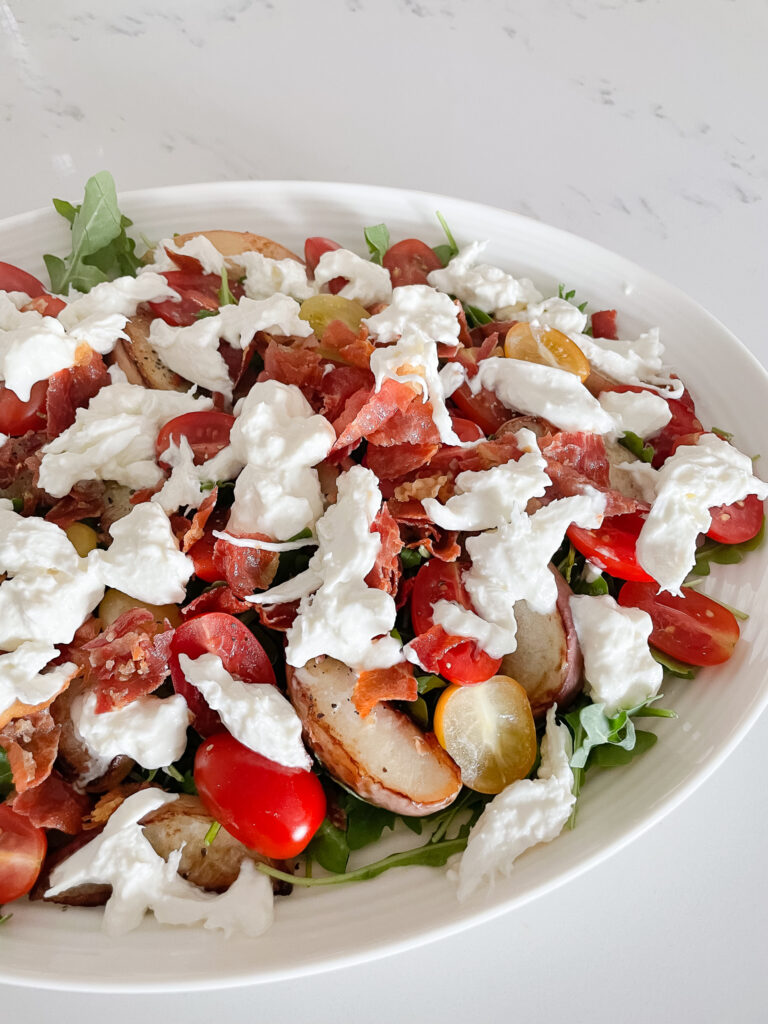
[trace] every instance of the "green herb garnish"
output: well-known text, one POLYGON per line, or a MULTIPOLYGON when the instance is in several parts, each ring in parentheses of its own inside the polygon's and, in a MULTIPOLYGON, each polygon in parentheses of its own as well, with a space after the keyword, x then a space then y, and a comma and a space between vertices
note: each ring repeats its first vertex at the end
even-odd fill
POLYGON ((127 236, 125 229, 133 223, 121 213, 118 206, 114 180, 108 171, 100 171, 86 182, 82 205, 75 206, 63 200, 54 200, 53 204, 58 213, 70 223, 72 235, 72 250, 65 259, 49 254, 44 256, 53 292, 64 294, 71 288, 86 292, 98 284, 122 276, 135 274, 142 262, 135 256, 135 242, 127 236))
POLYGON ((207 847, 213 843, 217 836, 221 828, 221 823, 217 821, 213 821, 208 829, 204 838, 204 845, 207 847))
POLYGON ((493 318, 482 310, 469 304, 462 302, 462 306, 467 320, 467 324, 470 329, 493 322, 493 318))
POLYGON ((222 306, 233 304, 237 305, 237 301, 230 289, 227 268, 223 265, 221 275, 221 285, 218 293, 219 303, 222 306))
POLYGON ((653 446, 645 443, 641 437, 632 431, 627 431, 618 439, 620 444, 643 462, 646 463, 651 463, 655 454, 655 450, 653 446))
POLYGON ((760 547, 764 540, 765 528, 765 517, 756 536, 749 540, 736 544, 725 544, 708 539, 697 549, 695 565, 692 570, 692 576, 709 576, 711 563, 722 564, 737 564, 741 562, 745 554, 760 547))
POLYGON ((13 778, 6 752, 1 746, 0 749, 0 798, 5 798, 13 787, 13 778))
POLYGON ((433 250, 440 261, 445 266, 458 254, 459 248, 453 235, 445 219, 440 211, 436 211, 436 216, 449 242, 433 247, 433 250))
POLYGON ((371 262, 382 265, 384 255, 390 247, 390 234, 388 229, 385 224, 381 223, 368 227, 364 228, 364 236, 369 250, 371 262))

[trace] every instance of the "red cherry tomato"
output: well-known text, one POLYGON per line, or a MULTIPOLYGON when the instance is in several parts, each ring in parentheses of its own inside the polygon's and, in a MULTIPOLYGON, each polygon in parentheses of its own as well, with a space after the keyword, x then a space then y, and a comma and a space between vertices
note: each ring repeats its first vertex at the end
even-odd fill
POLYGON ((611 340, 618 340, 616 321, 617 314, 616 310, 603 310, 595 312, 591 316, 591 321, 594 338, 603 338, 611 340))
POLYGON ((317 777, 310 771, 282 766, 250 750, 226 732, 219 732, 202 743, 195 756, 194 777, 200 798, 207 809, 236 839, 265 856, 279 860, 292 858, 304 850, 324 819, 326 810, 325 794, 317 777))
MULTIPOLYGON (((440 599, 460 603, 464 608, 471 608, 471 601, 461 579, 461 574, 465 566, 459 563, 445 563, 434 558, 421 567, 415 578, 411 598, 411 616, 414 632, 418 635, 425 633, 434 625, 433 607, 440 599)), ((467 639, 448 651, 439 662, 440 674, 453 683, 468 684, 485 681, 497 673, 502 660, 492 658, 483 651, 475 641, 467 639)))
POLYGON ((671 595, 665 592, 659 593, 657 584, 631 582, 624 585, 619 594, 618 603, 625 607, 637 607, 647 612, 652 619, 653 629, 649 639, 651 644, 670 656, 688 664, 706 666, 721 664, 730 658, 739 636, 738 621, 728 609, 694 590, 683 587, 683 597, 671 595))
POLYGON ((17 813, 5 804, 0 804, 0 904, 8 903, 28 893, 37 879, 47 848, 47 842, 44 830, 31 825, 29 819, 17 813))
POLYGON ((171 441, 178 445, 182 437, 186 438, 193 452, 195 464, 200 465, 220 452, 229 442, 230 433, 235 420, 234 416, 220 411, 211 410, 199 412, 192 412, 176 417, 164 425, 157 436, 156 448, 158 461, 168 448, 171 441))
POLYGON ((7 291, 18 291, 23 292, 33 298, 46 294, 47 290, 41 281, 25 271, 9 263, 0 262, 0 289, 7 291))
POLYGON ((714 540, 726 544, 742 543, 755 537, 762 527, 764 516, 763 502, 753 494, 740 501, 727 505, 723 505, 711 508, 712 522, 707 535, 714 540))
MULTIPOLYGON (((162 275, 180 296, 180 302, 170 299, 148 303, 154 315, 175 326, 188 326, 197 321, 200 311, 217 311, 220 306, 220 293, 222 282, 221 275, 203 273, 199 271, 185 269, 166 272, 162 275)), ((234 297, 238 300, 244 293, 242 285, 235 281, 229 281, 229 287, 234 297)))
POLYGON ((201 735, 207 736, 221 727, 219 716, 209 706, 197 688, 187 681, 179 663, 179 655, 184 654, 193 659, 207 653, 217 655, 225 668, 230 674, 247 683, 275 683, 274 671, 267 655, 262 646, 246 626, 233 616, 225 613, 213 612, 186 621, 175 630, 170 646, 169 665, 174 689, 183 696, 195 718, 194 726, 201 735))
MULTIPOLYGON (((321 256, 325 253, 342 248, 339 244, 332 240, 324 237, 316 236, 306 239, 304 248, 306 265, 309 272, 313 274, 321 256)), ((346 278, 338 277, 328 281, 328 289, 333 294, 337 294, 348 282, 346 278)))
POLYGON ((67 303, 63 300, 55 296, 46 293, 31 299, 31 301, 22 307, 22 311, 34 310, 38 312, 43 316, 56 317, 66 307, 67 303))
POLYGON ((10 436, 20 436, 30 431, 37 431, 45 428, 47 419, 46 400, 47 396, 48 380, 42 380, 32 385, 29 401, 23 402, 7 387, 0 385, 0 431, 10 436))
POLYGON ((453 415, 451 415, 451 420, 454 431, 462 442, 476 441, 483 439, 485 435, 480 427, 473 421, 453 415))
POLYGON ((424 285, 428 284, 427 273, 442 268, 442 263, 431 248, 418 239, 406 239, 389 248, 382 259, 382 266, 389 271, 393 287, 420 284, 424 285))
POLYGON ((480 427, 484 434, 493 435, 511 416, 510 412, 504 404, 490 391, 482 388, 477 395, 473 395, 468 384, 465 383, 451 395, 451 400, 462 414, 480 427))
POLYGON ((195 574, 207 582, 216 582, 225 579, 214 558, 214 549, 217 539, 213 534, 214 530, 219 531, 225 530, 229 511, 224 509, 216 509, 206 524, 202 538, 193 544, 187 553, 193 561, 195 574))
POLYGON ((688 393, 684 392, 680 399, 666 399, 672 414, 671 420, 660 432, 649 439, 649 443, 653 445, 655 453, 652 462, 653 468, 659 468, 674 449, 677 443, 683 438, 689 435, 697 435, 704 431, 700 421, 696 416, 693 401, 688 393))
POLYGON ((651 576, 645 572, 637 561, 636 550, 636 543, 644 522, 643 518, 636 513, 606 518, 598 529, 586 529, 571 524, 566 531, 569 539, 575 548, 599 568, 620 579, 647 582, 654 582, 651 576))

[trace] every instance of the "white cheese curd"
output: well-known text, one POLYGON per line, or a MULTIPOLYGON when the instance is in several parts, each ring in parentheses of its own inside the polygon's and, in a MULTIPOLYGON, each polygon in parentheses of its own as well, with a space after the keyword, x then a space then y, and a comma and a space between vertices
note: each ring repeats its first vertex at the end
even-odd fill
POLYGON ((184 600, 186 593, 185 586, 194 571, 194 565, 191 559, 180 551, 178 541, 174 535, 167 515, 157 503, 144 502, 135 506, 130 513, 113 524, 109 531, 114 541, 106 551, 98 550, 91 553, 108 585, 139 600, 154 604, 178 603, 184 600))
POLYGON ((24 517, 8 509, 0 511, 0 571, 13 575, 25 571, 47 571, 53 569, 70 574, 79 570, 81 560, 74 547, 61 528, 40 518, 24 517))
POLYGON ((177 270, 181 268, 170 258, 169 253, 193 258, 199 261, 203 273, 221 275, 226 265, 226 260, 222 253, 203 235, 197 235, 178 247, 172 238, 160 240, 154 250, 153 262, 139 269, 138 278, 151 274, 177 270))
POLYGON ((259 533, 281 540, 288 540, 306 528, 312 528, 324 509, 318 473, 313 467, 325 458, 336 440, 335 430, 324 417, 314 412, 298 387, 271 380, 255 384, 236 408, 237 418, 230 435, 230 448, 244 466, 235 484, 234 498, 227 529, 233 533, 259 533))
POLYGON ((463 581, 476 613, 487 621, 511 633, 516 627, 513 606, 519 600, 526 600, 534 611, 545 615, 556 608, 557 587, 549 561, 559 545, 568 526, 573 523, 586 528, 596 528, 601 523, 605 507, 605 495, 589 488, 586 493, 553 501, 530 516, 520 509, 496 528, 466 539, 466 547, 473 564, 464 574, 463 581))
POLYGON ((609 478, 610 486, 626 496, 650 504, 655 500, 658 486, 658 472, 651 464, 638 460, 632 461, 610 462, 609 478))
POLYGON ((237 880, 224 894, 218 895, 201 890, 177 874, 182 850, 174 851, 166 861, 156 853, 144 835, 139 822, 152 811, 177 799, 176 795, 156 789, 145 789, 128 797, 112 815, 101 833, 61 863, 52 871, 46 896, 53 896, 84 883, 110 884, 113 891, 105 906, 102 927, 109 936, 120 936, 139 926, 146 912, 151 910, 160 923, 191 925, 201 923, 207 928, 221 929, 227 935, 240 930, 250 937, 262 934, 271 924, 273 917, 273 896, 270 879, 256 870, 250 860, 244 860, 237 880))
POLYGON ((90 354, 88 345, 100 352, 110 351, 118 337, 124 337, 125 317, 112 316, 74 326, 69 333, 57 319, 36 315, 37 319, 30 324, 6 331, 0 330, 0 379, 23 401, 28 401, 33 384, 75 364, 90 354))
POLYGON ((533 304, 543 298, 528 278, 516 279, 499 268, 488 264, 477 264, 478 259, 488 245, 487 240, 473 242, 460 250, 445 268, 432 271, 426 277, 430 285, 490 314, 503 307, 533 304))
MULTIPOLYGON (((354 466, 338 477, 338 499, 317 522, 318 548, 310 561, 308 570, 289 582, 292 591, 312 586, 315 593, 302 597, 296 620, 287 632, 286 661, 299 668, 312 658, 326 654, 357 670, 391 667, 402 660, 400 643, 388 634, 394 626, 396 613, 394 599, 385 591, 366 585, 365 578, 374 565, 381 543, 378 533, 371 532, 371 525, 381 506, 381 495, 375 475, 361 466, 354 466)), ((274 594, 284 589, 278 587, 261 595, 253 595, 249 600, 255 603, 272 603, 274 594)))
POLYGON ((302 724, 290 702, 271 683, 247 683, 233 677, 224 667, 220 658, 212 654, 204 654, 193 660, 182 653, 179 657, 180 667, 187 681, 196 687, 211 708, 218 712, 224 725, 240 743, 269 760, 290 768, 310 769, 312 762, 302 742, 302 724))
POLYGON ((355 300, 367 307, 380 302, 389 302, 392 297, 392 286, 389 273, 384 267, 366 260, 346 249, 337 249, 322 254, 314 271, 314 279, 317 285, 322 286, 337 277, 346 278, 347 282, 338 293, 341 297, 355 300))
POLYGON ((459 362, 449 362, 444 364, 439 373, 440 382, 442 386, 443 394, 445 398, 449 397, 465 383, 467 376, 465 368, 459 362))
POLYGON ((662 682, 663 667, 653 659, 648 644, 653 625, 649 614, 641 609, 621 607, 610 595, 593 596, 578 595, 570 597, 570 606, 579 642, 584 658, 585 691, 595 704, 605 704, 605 715, 612 716, 621 710, 630 710, 657 694, 662 682))
POLYGON ((0 584, 0 649, 11 650, 24 641, 33 640, 56 644, 68 643, 88 615, 101 601, 105 589, 100 570, 92 560, 82 560, 82 567, 72 573, 53 570, 43 571, 33 565, 0 584))
POLYGON ((178 295, 160 274, 149 272, 137 277, 125 276, 109 282, 105 282, 95 285, 88 293, 71 298, 58 315, 58 319, 68 330, 93 317, 101 318, 110 314, 116 314, 125 319, 135 315, 138 305, 144 302, 161 301, 167 299, 177 299, 178 295))
MULTIPOLYGON (((433 624, 441 626, 449 635, 464 637, 475 640, 481 649, 493 658, 500 658, 515 651, 517 646, 516 633, 516 625, 512 628, 496 624, 483 619, 470 609, 464 608, 457 603, 440 599, 432 608, 433 624)), ((411 661, 410 652, 406 646, 406 655, 411 661)))
MULTIPOLYGON (((5 511, 13 511, 13 503, 11 499, 5 498, 0 498, 0 510, 5 511)), ((7 439, 7 435, 0 434, 0 444, 4 443, 3 439, 7 439)))
POLYGON ((32 707, 49 702, 65 685, 77 671, 77 667, 69 662, 52 668, 44 674, 41 670, 51 661, 57 657, 59 652, 52 644, 44 641, 29 641, 20 644, 13 652, 0 654, 0 717, 17 702, 32 707))
POLYGON ((385 379, 391 379, 404 383, 412 383, 421 389, 423 401, 430 401, 432 408, 432 418, 442 443, 457 446, 466 446, 454 431, 450 415, 445 404, 446 395, 443 389, 443 380, 439 371, 436 342, 417 330, 408 330, 394 345, 378 347, 371 355, 370 364, 376 383, 376 391, 380 390, 385 379))
POLYGON ((0 289, 0 326, 7 330, 7 327, 3 320, 4 310, 9 304, 15 309, 20 312, 24 306, 30 303, 33 299, 25 292, 21 291, 0 289))
POLYGON ((672 377, 662 363, 663 349, 658 328, 652 328, 635 341, 592 338, 586 335, 574 333, 570 335, 589 361, 593 369, 620 383, 640 385, 649 384, 663 389, 668 397, 678 398, 685 388, 680 380, 672 377))
POLYGON ((465 471, 457 475, 455 482, 455 494, 443 505, 434 498, 422 499, 422 505, 432 521, 443 529, 465 531, 487 530, 509 519, 517 509, 524 509, 530 498, 543 496, 551 481, 546 472, 546 462, 540 454, 535 436, 530 430, 524 429, 516 434, 522 448, 530 447, 518 460, 480 471, 465 471))
POLYGON ((724 504, 730 504, 753 494, 764 500, 768 495, 768 485, 753 475, 753 465, 751 459, 714 434, 703 434, 695 445, 681 445, 664 463, 657 475, 657 495, 637 541, 636 550, 639 563, 660 585, 661 589, 677 595, 688 573, 694 567, 697 535, 707 531, 711 524, 710 508, 724 504))
POLYGON ((152 321, 149 334, 149 342, 165 365, 186 379, 203 387, 231 398, 233 385, 226 362, 218 350, 221 339, 236 348, 245 350, 257 332, 264 331, 278 335, 306 337, 313 333, 309 324, 298 316, 299 304, 287 295, 276 294, 267 299, 257 300, 244 297, 238 303, 222 306, 217 315, 204 318, 188 326, 173 326, 158 318, 152 321))
POLYGON ((458 343, 460 328, 458 318, 458 306, 449 296, 426 285, 408 285, 394 288, 390 304, 381 312, 364 320, 371 334, 380 345, 396 342, 400 336, 411 331, 417 331, 436 341, 451 345, 458 343))
POLYGON ((603 434, 615 431, 615 421, 589 392, 576 375, 558 368, 512 358, 491 357, 480 362, 475 376, 470 379, 469 385, 475 395, 484 387, 494 392, 504 405, 513 410, 546 419, 561 430, 585 431, 603 434))
POLYGON ((110 761, 117 756, 126 755, 146 769, 157 769, 171 764, 180 758, 186 748, 190 714, 185 700, 179 693, 163 699, 150 695, 141 696, 124 707, 103 713, 96 713, 97 694, 93 691, 75 697, 71 707, 71 720, 77 733, 87 747, 92 759, 101 762, 105 770, 110 761))
POLYGON ((308 280, 305 265, 291 258, 275 260, 254 251, 248 251, 237 255, 237 261, 246 271, 244 286, 246 296, 253 299, 266 299, 276 293, 286 294, 300 303, 317 293, 317 284, 308 280))
POLYGON ((295 541, 275 542, 261 540, 253 538, 240 537, 229 534, 225 531, 213 530, 213 536, 226 541, 237 547, 276 552, 281 552, 299 550, 308 546, 317 546, 317 541, 313 538, 306 538, 295 541))
POLYGON ((163 472, 157 465, 155 448, 158 432, 165 423, 184 413, 212 409, 211 399, 173 391, 150 390, 138 385, 119 382, 103 387, 90 401, 87 407, 78 409, 74 423, 44 447, 39 476, 40 486, 54 497, 64 497, 79 480, 110 480, 135 489, 155 487, 163 478, 163 472))
POLYGON ((11 292, 0 290, 0 330, 7 331, 36 324, 43 316, 36 310, 22 311, 20 307, 26 304, 31 299, 25 293, 11 292), (26 301, 21 301, 23 297, 26 301))
POLYGON ((567 725, 556 725, 554 706, 547 713, 546 731, 541 743, 541 760, 535 780, 524 779, 511 783, 486 806, 468 838, 467 846, 453 875, 458 881, 457 896, 460 901, 468 900, 481 886, 490 887, 497 877, 510 876, 517 857, 532 846, 550 841, 558 836, 570 816, 576 797, 572 794, 573 774, 569 764, 571 753, 571 740, 567 725))
POLYGON ((198 508, 210 491, 210 486, 203 488, 203 484, 209 485, 234 479, 243 467, 244 463, 234 452, 230 444, 212 458, 198 465, 194 461, 194 454, 186 438, 182 437, 178 446, 172 439, 168 449, 161 455, 160 460, 171 467, 171 474, 159 491, 149 499, 159 504, 166 512, 170 513, 182 508, 198 508))
POLYGON ((497 311, 497 318, 501 320, 512 320, 534 322, 545 327, 550 327, 567 335, 583 332, 587 324, 587 315, 580 310, 577 306, 563 298, 553 296, 542 301, 529 304, 525 309, 517 309, 513 307, 504 308, 497 311))
POLYGON ((620 434, 631 432, 644 439, 657 433, 670 421, 672 414, 668 402, 659 395, 649 391, 635 392, 621 392, 603 391, 599 396, 598 400, 602 408, 613 417, 616 424, 616 432, 620 434))

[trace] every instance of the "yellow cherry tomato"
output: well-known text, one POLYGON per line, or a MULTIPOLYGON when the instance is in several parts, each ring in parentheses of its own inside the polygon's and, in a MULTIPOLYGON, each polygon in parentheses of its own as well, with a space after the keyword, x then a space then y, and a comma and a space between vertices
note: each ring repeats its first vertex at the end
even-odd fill
POLYGON ((151 612, 156 621, 161 624, 166 618, 174 628, 182 623, 182 618, 178 607, 173 604, 155 605, 135 599, 116 589, 108 589, 99 606, 98 614, 104 629, 109 626, 126 611, 136 608, 144 608, 151 612))
POLYGON ((583 382, 590 374, 590 363, 579 347, 564 334, 554 328, 519 322, 511 327, 507 333, 504 346, 505 355, 509 358, 514 358, 559 368, 575 374, 583 382))
POLYGON ((76 522, 68 526, 65 530, 67 536, 81 558, 86 557, 89 552, 95 549, 98 545, 98 536, 95 530, 89 526, 83 523, 76 522))
POLYGON ((436 706, 434 717, 434 730, 439 743, 459 766, 463 784, 480 793, 497 794, 512 782, 526 777, 534 764, 537 752, 536 730, 527 694, 523 687, 510 677, 497 675, 485 682, 471 685, 451 685, 444 690, 436 706))
POLYGON ((369 316, 367 309, 358 302, 331 294, 321 294, 310 297, 302 303, 299 312, 299 317, 309 323, 318 339, 321 340, 326 327, 333 321, 339 320, 356 332, 359 328, 361 320, 369 316))

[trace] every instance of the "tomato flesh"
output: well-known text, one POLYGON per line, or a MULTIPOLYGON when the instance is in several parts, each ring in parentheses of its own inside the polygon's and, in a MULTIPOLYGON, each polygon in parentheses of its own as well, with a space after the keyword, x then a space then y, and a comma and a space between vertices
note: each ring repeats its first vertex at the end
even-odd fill
POLYGON ((723 505, 711 508, 712 522, 707 534, 712 539, 721 543, 730 544, 742 543, 755 537, 762 527, 764 516, 763 502, 755 495, 751 494, 744 499, 728 505, 723 505))
POLYGON ((730 610, 690 588, 683 588, 683 596, 675 596, 665 592, 659 592, 657 583, 630 582, 623 585, 617 601, 621 606, 640 608, 649 614, 654 625, 649 642, 661 651, 685 663, 697 666, 710 666, 720 664, 729 660, 739 636, 739 624, 730 610))
POLYGON ((47 841, 44 829, 33 827, 27 818, 17 813, 5 804, 0 804, 0 904, 8 903, 28 893, 38 878, 47 847, 47 841))
POLYGON ((12 436, 20 436, 30 431, 37 431, 45 428, 47 419, 46 402, 47 396, 48 380, 38 381, 32 386, 29 400, 25 402, 21 401, 13 391, 0 384, 0 432, 12 436))
POLYGON ((232 427, 236 418, 229 414, 214 410, 193 412, 176 417, 164 425, 157 436, 156 449, 158 461, 167 450, 171 441, 179 445, 182 438, 186 438, 193 452, 195 464, 200 465, 217 454, 228 445, 232 427))
POLYGON ((574 547, 600 569, 619 579, 644 582, 654 582, 652 577, 639 565, 636 553, 636 543, 645 520, 637 512, 606 518, 598 529, 587 529, 573 525, 567 527, 567 535, 574 547))
POLYGON ((175 630, 170 646, 169 665, 174 689, 184 697, 194 717, 194 728, 205 737, 221 728, 219 715, 211 709, 198 689, 187 681, 179 663, 179 656, 183 653, 194 660, 206 652, 218 656, 227 672, 246 683, 275 683, 274 671, 264 648, 246 626, 231 614, 212 612, 188 620, 175 630))
MULTIPOLYGON (((453 601, 468 609, 472 608, 470 599, 461 579, 461 574, 465 566, 458 563, 445 563, 437 559, 432 559, 421 567, 415 578, 411 599, 411 616, 414 632, 418 635, 425 633, 434 625, 433 606, 440 600, 453 601)), ((448 651, 439 661, 440 674, 452 682, 458 684, 469 684, 486 681, 497 673, 502 660, 493 658, 482 650, 474 640, 466 639, 448 651)))
POLYGON ((194 778, 201 801, 212 815, 231 834, 245 845, 268 857, 280 860, 294 857, 304 850, 324 819, 326 811, 326 798, 318 778, 310 771, 282 766, 252 751, 226 732, 219 732, 202 743, 195 757, 194 778))
POLYGON ((419 284, 428 285, 427 275, 432 271, 442 268, 442 263, 433 250, 422 241, 413 238, 403 240, 390 247, 384 255, 382 261, 382 265, 390 274, 393 287, 419 284))
POLYGON ((46 294, 47 290, 43 284, 37 278, 12 264, 0 262, 0 290, 23 292, 33 298, 46 294))
POLYGON ((468 384, 464 382, 451 396, 451 400, 463 416, 475 423, 482 430, 485 435, 493 435, 510 417, 510 412, 492 392, 486 389, 481 389, 475 396, 471 391, 468 384))

